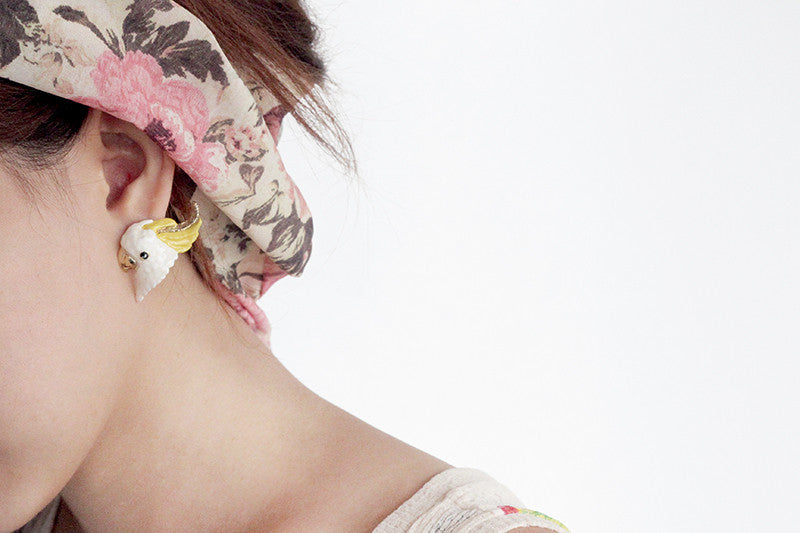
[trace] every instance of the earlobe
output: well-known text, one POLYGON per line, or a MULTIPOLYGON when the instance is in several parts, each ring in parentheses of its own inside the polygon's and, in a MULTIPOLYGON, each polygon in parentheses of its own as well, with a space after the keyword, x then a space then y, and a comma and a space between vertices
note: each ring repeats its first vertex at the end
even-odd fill
POLYGON ((145 133, 129 122, 125 121, 93 108, 90 113, 98 114, 89 119, 97 130, 102 146, 102 159, 103 171, 109 190, 106 200, 106 209, 118 216, 124 224, 138 220, 162 218, 167 211, 172 187, 175 165, 171 158, 153 141, 145 133))

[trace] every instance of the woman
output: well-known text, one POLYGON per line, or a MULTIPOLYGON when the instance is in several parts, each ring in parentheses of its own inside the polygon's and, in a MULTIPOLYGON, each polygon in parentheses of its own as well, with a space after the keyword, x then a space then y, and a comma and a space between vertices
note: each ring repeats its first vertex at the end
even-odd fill
POLYGON ((4 260, 0 295, 0 530, 51 531, 509 531, 531 532, 566 531, 557 521, 521 507, 512 494, 481 472, 456 468, 373 428, 314 395, 285 370, 269 349, 267 321, 254 301, 281 276, 300 274, 310 254, 311 219, 301 195, 284 170, 275 149, 285 109, 346 164, 351 153, 327 138, 343 139, 316 89, 325 82, 324 67, 313 48, 315 29, 297 2, 185 0, 92 1, 14 0, 0 6, 0 183, 3 201, 0 241, 4 260), (157 248, 139 249, 127 237, 131 231, 146 235, 171 256, 163 271, 152 270, 157 248), (173 234, 189 241, 177 246, 165 232, 173 234))

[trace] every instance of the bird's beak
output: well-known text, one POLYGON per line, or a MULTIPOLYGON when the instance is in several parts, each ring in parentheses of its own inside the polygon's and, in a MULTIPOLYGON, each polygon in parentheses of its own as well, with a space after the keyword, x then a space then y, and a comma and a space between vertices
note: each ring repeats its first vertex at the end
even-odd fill
POLYGON ((118 253, 118 260, 120 265, 123 270, 127 271, 132 269, 136 269, 138 265, 134 259, 124 250, 124 248, 120 247, 118 253))

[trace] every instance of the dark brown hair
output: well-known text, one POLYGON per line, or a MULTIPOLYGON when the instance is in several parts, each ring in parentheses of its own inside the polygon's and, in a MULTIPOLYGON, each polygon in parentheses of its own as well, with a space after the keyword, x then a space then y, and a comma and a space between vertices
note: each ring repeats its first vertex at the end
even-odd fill
MULTIPOLYGON (((355 160, 349 139, 326 100, 326 90, 331 83, 326 74, 325 65, 318 52, 318 31, 301 0, 174 0, 204 22, 212 32, 229 60, 236 69, 267 88, 304 129, 312 137, 347 171, 355 173, 355 160)), ((30 197, 46 197, 40 193, 43 186, 50 190, 60 188, 58 167, 78 136, 89 110, 86 106, 5 79, 0 77, 0 162, 17 176, 19 184, 30 197), (24 176, 21 168, 47 175, 48 179, 32 181, 24 176)), ((190 213, 190 199, 196 186, 181 168, 176 168, 168 216, 183 219, 190 213)), ((193 262, 207 284, 216 291, 218 284, 211 261, 199 241, 191 250, 193 262)))

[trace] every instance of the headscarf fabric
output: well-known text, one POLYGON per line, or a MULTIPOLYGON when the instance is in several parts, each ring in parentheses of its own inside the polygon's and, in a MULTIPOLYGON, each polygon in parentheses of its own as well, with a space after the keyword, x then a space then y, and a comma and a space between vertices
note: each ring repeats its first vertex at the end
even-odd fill
POLYGON ((207 26, 192 13, 170 0, 3 0, 0 4, 0 77, 105 111, 140 128, 182 168, 198 186, 192 198, 198 205, 203 223, 199 233, 214 266, 220 293, 267 342, 268 321, 256 302, 275 281, 286 275, 301 275, 310 255, 313 224, 303 196, 287 173, 276 149, 276 131, 282 112, 276 98, 263 87, 238 75, 207 26))

